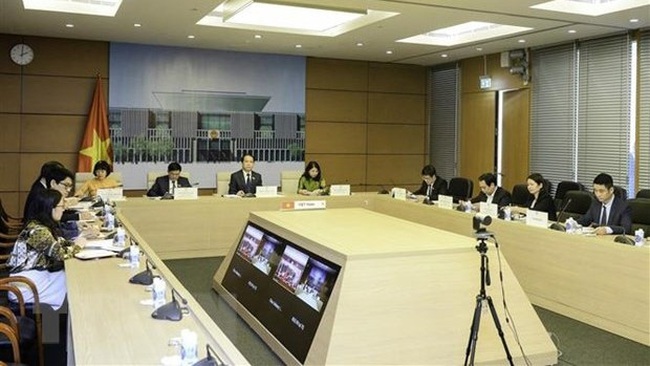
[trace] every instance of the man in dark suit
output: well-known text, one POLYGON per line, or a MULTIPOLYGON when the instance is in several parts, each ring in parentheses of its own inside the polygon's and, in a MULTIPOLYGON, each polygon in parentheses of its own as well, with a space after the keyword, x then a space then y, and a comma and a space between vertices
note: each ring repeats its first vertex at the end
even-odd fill
POLYGON ((438 200, 438 194, 447 195, 447 181, 437 176, 435 167, 432 165, 427 165, 422 168, 421 174, 423 181, 420 188, 416 191, 412 193, 416 195, 421 195, 430 201, 434 201, 438 200))
POLYGON ((255 161, 253 155, 247 154, 241 158, 242 169, 231 174, 229 185, 229 194, 235 194, 239 196, 244 196, 248 194, 256 194, 256 186, 262 186, 262 177, 259 173, 253 172, 253 169, 255 161))
POLYGON ((480 202, 484 202, 497 204, 499 208, 510 205, 511 201, 511 194, 506 190, 497 186, 497 178, 496 174, 490 173, 483 173, 479 178, 479 187, 481 191, 477 196, 471 199, 471 203, 474 204, 480 202))
POLYGON ((152 197, 173 196, 173 190, 178 187, 192 187, 188 179, 180 176, 181 170, 181 166, 177 162, 173 162, 168 165, 168 175, 157 177, 152 187, 148 191, 146 195, 152 197))
POLYGON ((595 178, 593 182, 593 192, 597 199, 591 205, 587 213, 580 218, 577 222, 584 226, 593 226, 597 227, 595 233, 599 235, 614 234, 630 234, 632 222, 631 215, 631 209, 623 198, 617 197, 614 193, 614 189, 613 180, 611 176, 605 173, 600 173, 595 178))

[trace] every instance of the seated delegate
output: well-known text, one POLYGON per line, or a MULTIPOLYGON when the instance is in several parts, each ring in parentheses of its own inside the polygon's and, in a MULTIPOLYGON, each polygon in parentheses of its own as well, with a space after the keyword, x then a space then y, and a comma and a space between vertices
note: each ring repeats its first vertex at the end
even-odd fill
POLYGON ((253 155, 247 154, 241 158, 242 169, 231 174, 228 193, 231 195, 237 195, 241 197, 248 195, 254 195, 256 192, 256 186, 263 186, 261 174, 253 171, 255 161, 253 155))
POLYGON ((497 176, 493 173, 483 173, 479 178, 479 187, 481 191, 477 196, 471 199, 471 203, 474 204, 481 202, 485 202, 495 204, 500 208, 510 205, 511 201, 511 195, 507 190, 497 186, 497 176))
POLYGON ((438 200, 438 194, 446 195, 448 191, 447 181, 438 176, 437 176, 435 167, 432 165, 427 165, 422 168, 421 172, 422 178, 422 183, 420 188, 412 193, 415 195, 420 195, 431 201, 435 201, 438 200))
POLYGON ((515 207, 511 208, 513 212, 525 212, 526 208, 536 211, 545 212, 548 214, 548 219, 552 221, 557 221, 557 214, 555 204, 553 199, 550 195, 545 184, 545 180, 541 174, 533 173, 527 177, 527 188, 530 194, 527 199, 525 206, 525 208, 515 207))
MULTIPOLYGON (((40 302, 51 305, 54 310, 58 310, 63 303, 66 295, 66 286, 63 261, 73 255, 85 245, 85 239, 80 236, 73 242, 63 238, 59 224, 64 211, 64 202, 62 194, 56 190, 48 189, 35 195, 30 205, 29 216, 26 216, 27 224, 18 237, 7 263, 10 270, 10 276, 25 276, 34 282, 38 291, 40 302)), ((26 302, 33 302, 33 294, 26 288, 24 292, 20 289, 26 302)), ((10 294, 10 300, 16 301, 15 297, 10 294)))
POLYGON ((298 184, 298 189, 297 193, 303 195, 324 195, 329 193, 329 189, 324 178, 322 176, 322 172, 319 164, 315 161, 310 161, 306 166, 304 172, 300 178, 298 184))
POLYGON ((597 199, 591 205, 587 213, 577 220, 580 225, 596 227, 595 233, 598 235, 615 234, 631 234, 632 228, 631 209, 623 198, 617 197, 614 193, 613 177, 605 173, 600 173, 595 178, 593 182, 593 192, 597 199))
POLYGON ((157 177, 154 183, 147 193, 147 196, 152 197, 161 197, 174 194, 174 189, 178 187, 189 188, 191 185, 188 179, 180 176, 182 167, 178 162, 173 162, 168 165, 168 174, 163 176, 157 177))
POLYGON ((97 189, 112 188, 120 187, 119 185, 110 175, 112 171, 111 166, 105 161, 101 160, 95 164, 93 170, 94 178, 87 181, 75 192, 75 197, 97 197, 97 189))

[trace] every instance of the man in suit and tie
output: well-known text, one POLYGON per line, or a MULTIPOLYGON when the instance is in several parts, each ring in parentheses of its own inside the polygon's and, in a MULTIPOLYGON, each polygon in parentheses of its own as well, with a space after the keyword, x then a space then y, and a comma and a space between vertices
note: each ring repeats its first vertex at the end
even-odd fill
POLYGON ((180 187, 192 187, 188 179, 180 176, 181 170, 180 164, 176 162, 173 162, 168 165, 168 175, 157 177, 154 183, 147 193, 147 196, 152 197, 173 196, 174 189, 180 187))
POLYGON ((609 175, 605 173, 600 173, 595 178, 593 182, 593 192, 597 199, 591 205, 587 213, 580 218, 577 222, 584 226, 596 226, 595 232, 597 235, 618 234, 630 234, 632 224, 631 213, 631 209, 623 198, 616 196, 613 183, 613 178, 609 175))
POLYGON ((438 200, 438 194, 447 195, 447 181, 437 176, 435 167, 432 165, 427 165, 422 168, 421 174, 422 176, 422 182, 421 187, 416 191, 412 193, 416 195, 421 195, 430 201, 434 201, 438 200))
POLYGON ((229 185, 229 194, 235 194, 242 197, 248 194, 251 195, 256 193, 256 186, 262 186, 262 176, 258 173, 253 171, 255 161, 253 155, 247 154, 241 158, 242 169, 231 174, 229 185))
POLYGON ((497 186, 497 176, 493 173, 483 173, 479 178, 479 187, 481 191, 477 196, 471 199, 471 203, 474 204, 480 202, 485 202, 495 204, 497 204, 499 208, 510 205, 511 201, 511 195, 507 190, 497 186))

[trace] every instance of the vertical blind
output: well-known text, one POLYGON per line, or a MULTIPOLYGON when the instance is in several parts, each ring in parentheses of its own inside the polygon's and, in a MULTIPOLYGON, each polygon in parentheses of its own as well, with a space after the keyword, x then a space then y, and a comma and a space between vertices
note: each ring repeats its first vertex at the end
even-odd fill
POLYGON ((613 176, 614 184, 627 188, 629 155, 630 111, 630 73, 631 65, 629 40, 627 34, 582 42, 579 47, 578 108, 578 160, 577 164, 578 180, 584 183, 592 181, 597 174, 605 172, 613 176))
POLYGON ((457 175, 457 119, 458 87, 458 69, 456 64, 431 70, 429 80, 429 94, 431 98, 429 107, 430 123, 430 136, 429 140, 430 146, 430 161, 436 168, 437 174, 447 180, 457 175))
POLYGON ((531 158, 531 171, 539 173, 552 182, 555 188, 560 181, 574 181, 576 169, 576 54, 574 43, 536 50, 532 52, 532 79, 531 138, 530 154, 531 158))
POLYGON ((638 126, 638 138, 637 143, 639 147, 637 156, 639 169, 638 180, 638 189, 650 189, 650 31, 642 32, 638 44, 639 70, 638 78, 639 82, 639 103, 637 104, 639 113, 638 126))

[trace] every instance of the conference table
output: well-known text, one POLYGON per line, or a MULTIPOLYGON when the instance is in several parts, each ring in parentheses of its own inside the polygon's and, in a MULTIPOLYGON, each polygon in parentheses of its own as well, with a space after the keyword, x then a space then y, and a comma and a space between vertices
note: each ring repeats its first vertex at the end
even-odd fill
MULTIPOLYGON (((612 236, 596 237, 569 234, 524 224, 516 221, 494 220, 487 229, 493 233, 505 258, 531 303, 536 305, 649 346, 650 343, 650 246, 637 247, 615 243, 612 236)), ((250 212, 283 210, 290 202, 315 200, 326 201, 326 208, 361 208, 473 238, 472 214, 446 209, 409 200, 400 200, 374 193, 355 193, 350 196, 336 196, 318 197, 292 195, 260 198, 229 198, 203 195, 196 200, 153 200, 146 198, 130 198, 117 204, 119 216, 131 231, 147 244, 158 259, 166 259, 217 256, 225 256, 238 241, 250 212)))

